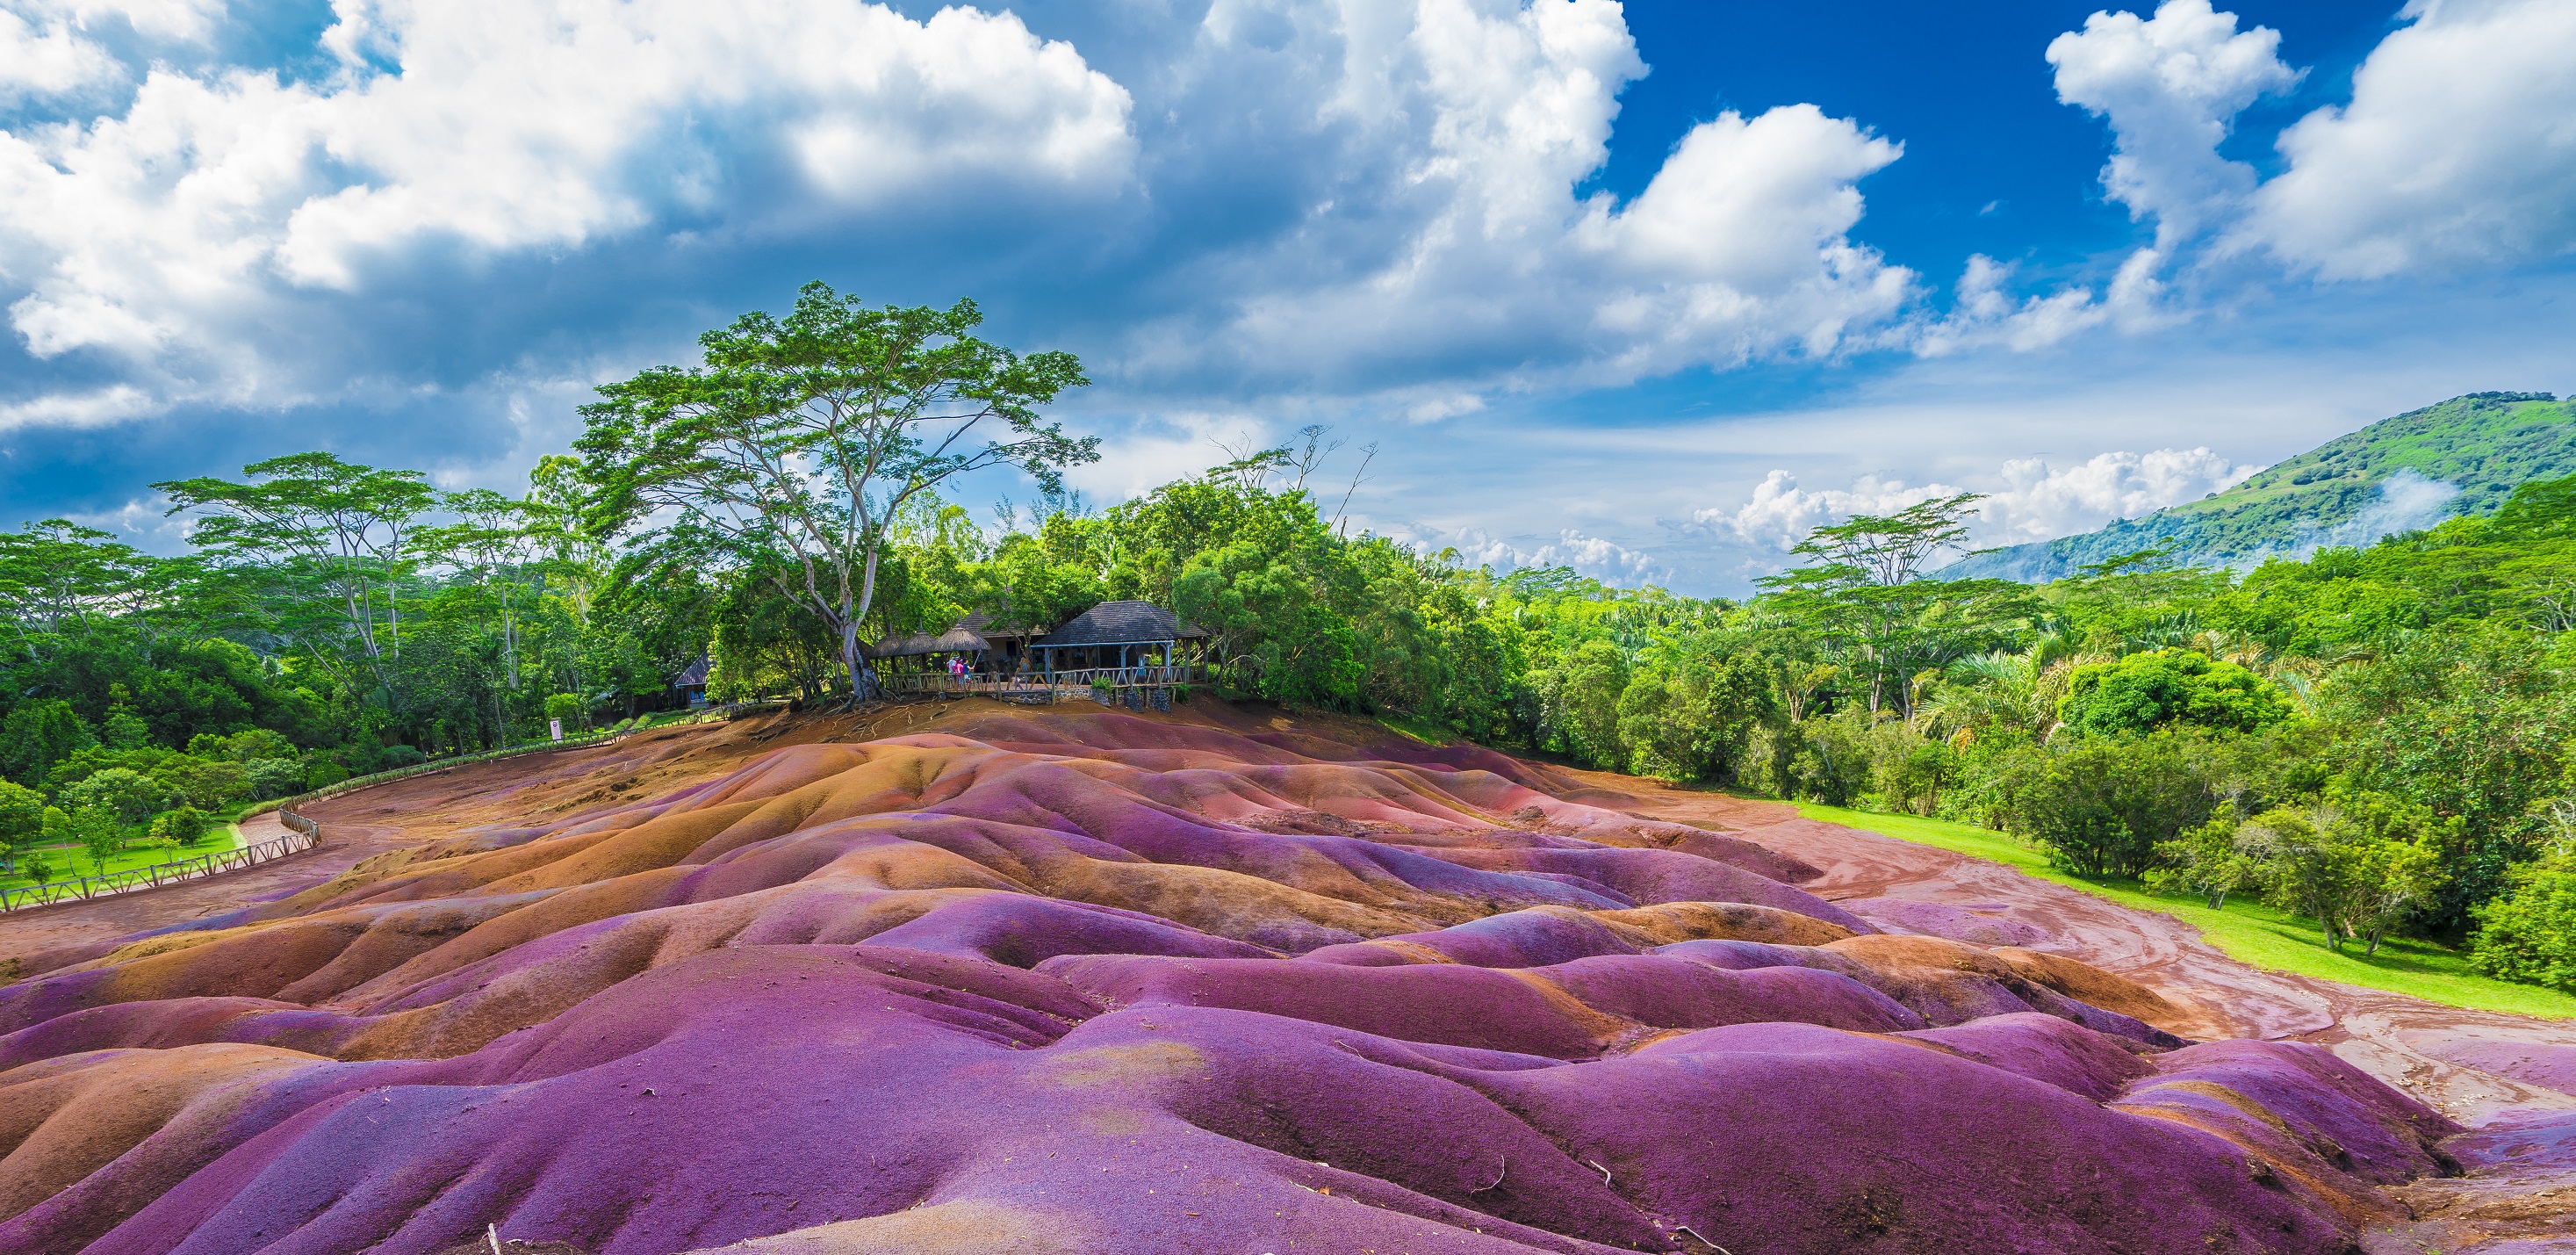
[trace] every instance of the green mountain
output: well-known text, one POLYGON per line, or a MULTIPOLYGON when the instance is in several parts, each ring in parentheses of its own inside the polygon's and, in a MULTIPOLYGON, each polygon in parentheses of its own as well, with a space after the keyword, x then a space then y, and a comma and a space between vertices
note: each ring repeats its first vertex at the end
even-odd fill
POLYGON ((2079 568, 2170 541, 2177 559, 2195 566, 2246 566, 2273 554, 2300 555, 2326 545, 2368 545, 2386 534, 2428 526, 2450 516, 2492 514, 2523 481, 2576 474, 2576 398, 2561 402, 2548 393, 2472 393, 2378 422, 2269 468, 2237 485, 2196 501, 2131 520, 2118 520, 2095 532, 2004 548, 1971 556, 1937 573, 1944 578, 1989 577, 2039 582, 2074 574, 2079 568))

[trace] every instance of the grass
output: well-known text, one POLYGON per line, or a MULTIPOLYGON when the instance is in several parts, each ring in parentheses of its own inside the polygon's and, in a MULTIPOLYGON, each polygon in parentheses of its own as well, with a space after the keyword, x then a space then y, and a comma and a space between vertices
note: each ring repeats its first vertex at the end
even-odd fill
MULTIPOLYGON (((239 830, 227 823, 211 828, 195 845, 178 849, 130 849, 111 856, 106 865, 109 872, 140 868, 233 849, 240 844, 239 830)), ((53 872, 54 881, 67 881, 98 874, 86 853, 77 845, 39 846, 53 872)), ((27 876, 11 874, 0 876, 0 889, 25 888, 33 883, 27 876)))
POLYGON ((1435 720, 1391 713, 1382 713, 1374 716, 1375 722, 1411 740, 1434 746, 1447 745, 1460 739, 1456 732, 1435 720))
POLYGON ((2203 899, 2157 895, 2135 880, 2082 878, 2052 866, 2045 856, 2009 835, 1949 821, 1801 803, 1797 807, 1806 816, 2005 864, 2035 877, 2065 885, 2127 907, 2164 913, 2194 927, 2205 940, 2229 956, 2251 966, 2401 994, 2455 1007, 2551 1018, 2576 1018, 2576 995, 2482 977, 2471 970, 2463 953, 2436 943, 2408 938, 2386 938, 2376 956, 2362 957, 2357 946, 2338 952, 2327 949, 2320 929, 2311 922, 2235 894, 2221 910, 2208 909, 2203 899))

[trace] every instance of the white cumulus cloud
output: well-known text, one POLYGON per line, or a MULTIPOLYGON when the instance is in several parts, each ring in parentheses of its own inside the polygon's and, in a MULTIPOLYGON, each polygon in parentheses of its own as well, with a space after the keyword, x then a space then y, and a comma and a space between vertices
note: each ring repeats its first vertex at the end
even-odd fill
POLYGON ((1573 528, 1561 529, 1553 538, 1515 537, 1502 539, 1476 527, 1436 534, 1398 524, 1381 532, 1429 551, 1452 549, 1465 564, 1505 571, 1526 568, 1568 567, 1580 575, 1619 587, 1670 583, 1674 571, 1654 555, 1573 528))
POLYGON ((2072 467, 2054 468, 2037 458, 2007 460, 1990 484, 1962 486, 1936 482, 1913 484, 1872 474, 1856 478, 1848 489, 1805 489, 1787 470, 1773 469, 1741 506, 1700 509, 1690 517, 1693 529, 1739 541, 1760 551, 1786 552, 1816 528, 1858 515, 1888 515, 1923 501, 1974 491, 1984 493, 1971 524, 1971 539, 1977 545, 2006 545, 2053 538, 2096 528, 2118 518, 2133 518, 2232 486, 2262 469, 2258 466, 2240 465, 2203 447, 2186 450, 2163 449, 2145 453, 2105 452, 2072 467))
POLYGON ((2059 35, 2046 49, 2060 99, 2107 118, 2116 139, 2115 153, 2102 175, 2106 189, 2139 219, 2156 219, 2159 245, 2168 248, 2237 205, 2257 184, 2253 167, 2221 158, 2217 150, 2236 114, 2266 93, 2287 91, 2301 76, 2278 58, 2279 33, 2263 26, 2238 32, 2236 15, 2214 11, 2207 0, 2166 0, 2149 20, 2127 12, 2095 12, 2080 31, 2059 35))
POLYGON ((2328 279, 2354 279, 2552 257, 2576 248, 2576 5, 2558 0, 2417 0, 2405 11, 2416 21, 2390 34, 2355 73, 2350 104, 2317 110, 2284 132, 2277 142, 2290 167, 2261 187, 2240 238, 2328 279))
POLYGON ((2131 333, 2170 325, 2183 316, 2165 304, 2166 284, 2157 276, 2166 254, 2151 246, 2132 251, 2100 294, 2085 285, 2070 285, 2045 295, 2033 295, 2016 302, 2005 291, 2014 267, 1981 255, 1971 255, 1956 289, 1957 300, 1948 315, 1921 323, 1914 338, 1914 350, 1924 357, 1945 357, 1966 349, 1999 344, 2021 353, 2049 347, 2091 328, 2109 323, 2131 333))
POLYGON ((1305 22, 1339 26, 1343 38, 1306 45, 1304 73, 1323 87, 1322 120, 1361 132, 1380 159, 1352 164, 1372 177, 1313 204, 1299 229, 1228 259, 1262 286, 1212 336, 1195 320, 1149 328, 1134 353, 1140 370, 1186 371, 1223 363, 1299 363, 1279 370, 1294 381, 1356 391, 1399 371, 1423 387, 1447 378, 1474 389, 1569 381, 1615 383, 1696 364, 1730 365, 1770 353, 1829 353, 1891 316, 1914 294, 1913 276, 1848 237, 1864 208, 1857 181, 1899 158, 1901 145, 1805 104, 1717 117, 1688 131, 1641 194, 1622 206, 1605 193, 1578 200, 1574 190, 1605 161, 1620 88, 1646 72, 1613 0, 1422 0, 1407 6, 1297 6, 1305 22), (1357 221, 1396 226, 1320 266, 1315 247, 1346 242, 1357 221))
MULTIPOLYGON (((302 375, 288 356, 333 319, 322 293, 366 291, 372 273, 444 253, 458 260, 581 247, 684 215, 712 216, 738 232, 821 207, 871 207, 901 196, 931 204, 1016 188, 1075 198, 1115 193, 1132 175, 1127 93, 1065 44, 1039 41, 1014 16, 950 7, 919 23, 880 5, 761 0, 717 7, 672 0, 611 4, 577 0, 347 0, 322 40, 339 69, 315 82, 255 71, 151 69, 122 115, 0 134, 0 273, 17 289, 11 325, 38 357, 96 349, 160 372, 166 388, 242 403, 294 402, 334 386, 302 375)), ((183 34, 194 8, 128 5, 130 22, 183 34)))
POLYGON ((1750 500, 1735 509, 1713 508, 1693 512, 1692 523, 1707 530, 1729 533, 1749 545, 1786 552, 1817 527, 1855 515, 1888 515, 1926 500, 1955 495, 1964 489, 1939 483, 1912 485, 1875 475, 1860 476, 1849 489, 1810 490, 1800 487, 1791 472, 1775 468, 1754 489, 1750 500))
POLYGON ((69 18, 33 19, 0 7, 0 104, 19 98, 55 96, 121 77, 122 67, 94 43, 76 33, 69 18))
POLYGON ((2107 451, 2073 467, 2052 468, 2039 458, 2006 461, 2001 472, 2002 485, 1981 502, 1976 534, 1979 543, 1999 545, 2045 540, 2095 529, 2115 519, 2134 518, 2228 488, 2261 470, 2260 466, 2237 464, 2205 447, 2185 450, 2163 449, 2145 453, 2107 451))

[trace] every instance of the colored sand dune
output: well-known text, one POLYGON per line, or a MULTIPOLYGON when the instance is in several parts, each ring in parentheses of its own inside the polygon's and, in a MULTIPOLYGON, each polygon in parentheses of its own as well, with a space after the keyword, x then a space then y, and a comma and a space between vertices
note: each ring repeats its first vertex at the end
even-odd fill
POLYGON ((2342 1252, 2361 1227, 2400 1213, 2386 1189, 2449 1166, 2433 1143, 2459 1129, 2316 1046, 2183 1039, 2192 1016, 2137 983, 2026 945, 2030 931, 1920 904, 1824 902, 1794 848, 1635 816, 1548 770, 1482 751, 1117 715, 995 712, 892 740, 780 747, 655 796, 531 814, 373 858, 322 886, 143 937, 49 955, 0 997, 0 1250, 104 1255, 481 1251, 484 1232, 601 1255, 702 1251, 1727 1251, 2342 1252))

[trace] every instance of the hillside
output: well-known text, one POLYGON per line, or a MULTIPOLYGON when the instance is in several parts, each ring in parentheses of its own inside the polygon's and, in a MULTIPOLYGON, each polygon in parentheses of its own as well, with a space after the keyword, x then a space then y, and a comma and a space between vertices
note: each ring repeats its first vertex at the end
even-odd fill
MULTIPOLYGON (((1802 818, 1788 806, 1547 767, 1465 744, 1418 745, 1368 722, 1195 701, 1166 716, 965 701, 856 715, 773 715, 410 779, 312 804, 327 839, 378 850, 298 891, 108 939, 0 920, 19 979, 0 990, 0 1250, 624 1254, 1020 1251, 1541 1253, 2014 1250, 2341 1255, 2473 1169, 2479 1205, 2541 1220, 2480 1223, 2485 1237, 2553 1236, 2559 1155, 2514 1132, 2511 1164, 2390 1078, 2485 1117, 2511 1083, 2444 1061, 2518 1030, 2535 1058, 2491 1065, 2546 1081, 2564 1043, 2542 1026, 2380 1001, 2354 1017, 2383 1076, 2294 1036, 2337 1027, 2340 993, 2252 973, 2150 917, 1992 866, 1802 818)), ((2464 1249, 2466 1238, 2408 1231, 2403 1249, 2464 1249)))
POLYGON ((2378 422, 2266 469, 2242 483, 2203 499, 2078 535, 1998 549, 1966 558, 1938 573, 1944 578, 1995 577, 2040 582, 2068 575, 2085 566, 2172 540, 2178 558, 2193 565, 2247 566, 2274 554, 2297 555, 2328 544, 2366 545, 2391 532, 2427 526, 2449 516, 2490 514, 2524 481, 2576 473, 2576 400, 2559 401, 2546 393, 2472 393, 2378 422))

